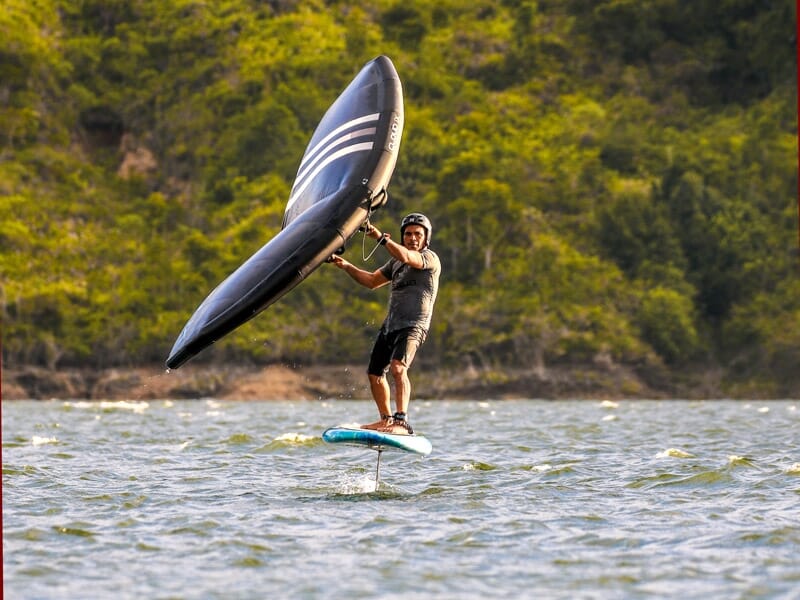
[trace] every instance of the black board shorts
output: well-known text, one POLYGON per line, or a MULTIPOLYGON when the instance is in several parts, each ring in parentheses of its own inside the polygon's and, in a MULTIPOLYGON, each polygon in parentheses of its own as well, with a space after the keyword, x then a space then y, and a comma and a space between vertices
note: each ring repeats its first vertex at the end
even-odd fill
POLYGON ((368 374, 382 377, 392 360, 398 360, 408 368, 411 364, 419 347, 424 343, 427 333, 424 329, 417 327, 410 327, 386 333, 382 328, 379 332, 373 347, 368 368, 368 374))

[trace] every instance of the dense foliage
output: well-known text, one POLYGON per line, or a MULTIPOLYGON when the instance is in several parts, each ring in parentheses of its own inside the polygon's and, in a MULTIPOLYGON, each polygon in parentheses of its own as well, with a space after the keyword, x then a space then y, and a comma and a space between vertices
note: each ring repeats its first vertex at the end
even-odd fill
MULTIPOLYGON (((747 0, 231 0, 5 0, 0 16, 0 303, 4 364, 115 366, 161 362, 193 309, 217 283, 278 231, 288 192, 305 145, 323 112, 364 63, 380 53, 391 56, 405 85, 406 129, 388 206, 375 216, 379 227, 396 232, 398 219, 411 209, 426 212, 436 225, 434 246, 443 259, 444 273, 433 331, 420 361, 433 364, 546 368, 556 362, 590 360, 683 369, 692 364, 727 370, 732 376, 771 381, 796 379, 800 357, 800 285, 797 270, 797 150, 795 2, 747 0)), ((324 266, 294 292, 201 356, 199 360, 318 363, 363 360, 384 310, 386 293, 363 290, 335 269, 324 266)), ((347 257, 360 263, 361 243, 355 239, 347 257)))

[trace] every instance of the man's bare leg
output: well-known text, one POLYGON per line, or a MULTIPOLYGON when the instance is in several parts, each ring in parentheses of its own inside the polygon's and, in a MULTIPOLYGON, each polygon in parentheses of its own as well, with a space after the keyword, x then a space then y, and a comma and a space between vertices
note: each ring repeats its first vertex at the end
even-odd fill
MULTIPOLYGON (((398 360, 392 360, 390 364, 390 372, 393 378, 395 387, 395 397, 396 409, 398 413, 406 414, 410 402, 411 388, 411 384, 408 375, 408 367, 402 362, 398 360)), ((402 425, 395 423, 385 431, 397 434, 406 434, 410 432, 402 425)))
POLYGON ((390 388, 385 376, 382 375, 378 376, 369 374, 370 389, 381 419, 377 422, 361 426, 365 429, 380 429, 386 427, 388 423, 386 416, 391 416, 390 397, 390 388))
POLYGON ((395 400, 397 412, 406 413, 410 401, 411 385, 408 376, 408 369, 405 364, 398 360, 392 360, 390 364, 390 372, 393 378, 395 386, 395 400))

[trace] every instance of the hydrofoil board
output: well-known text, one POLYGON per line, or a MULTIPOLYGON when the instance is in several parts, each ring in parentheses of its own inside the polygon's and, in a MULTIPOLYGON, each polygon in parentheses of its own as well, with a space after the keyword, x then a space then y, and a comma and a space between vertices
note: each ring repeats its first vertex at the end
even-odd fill
POLYGON ((422 435, 415 434, 411 435, 398 435, 365 429, 339 426, 327 429, 322 436, 323 441, 333 444, 341 444, 365 447, 381 452, 385 450, 399 450, 427 456, 432 450, 432 443, 422 435))

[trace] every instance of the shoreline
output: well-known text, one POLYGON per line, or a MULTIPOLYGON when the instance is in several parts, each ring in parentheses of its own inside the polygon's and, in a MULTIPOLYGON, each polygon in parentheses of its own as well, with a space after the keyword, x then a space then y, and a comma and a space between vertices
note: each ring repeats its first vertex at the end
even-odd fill
MULTIPOLYGON (((54 370, 33 366, 2 370, 2 400, 155 400, 159 399, 278 400, 371 399, 369 388, 363 365, 335 365, 301 366, 272 365, 261 367, 250 367, 195 364, 171 371, 157 366, 98 369, 75 368, 54 370)), ((473 368, 457 371, 418 367, 411 373, 412 399, 485 400, 521 399, 589 399, 612 400, 635 399, 767 399, 800 396, 771 394, 768 389, 745 383, 734 389, 723 385, 722 373, 717 370, 682 373, 680 380, 666 372, 652 371, 644 376, 631 368, 618 365, 588 364, 550 367, 546 369, 480 370, 473 368)))

